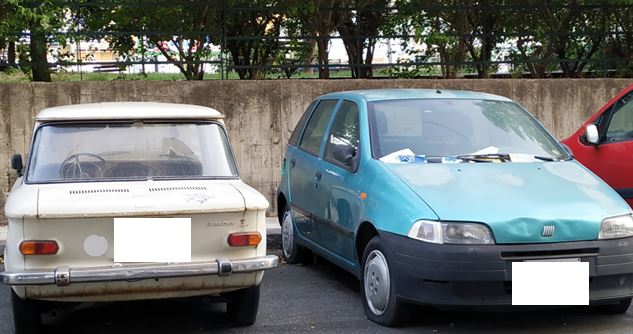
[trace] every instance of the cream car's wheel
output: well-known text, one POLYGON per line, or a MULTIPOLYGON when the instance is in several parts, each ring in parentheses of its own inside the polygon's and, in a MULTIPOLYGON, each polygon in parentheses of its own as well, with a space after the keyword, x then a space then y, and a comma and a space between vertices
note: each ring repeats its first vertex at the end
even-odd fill
POLYGON ((366 315, 368 319, 383 325, 390 326, 394 326, 399 324, 406 318, 408 310, 407 305, 399 300, 395 293, 395 285, 390 268, 388 258, 378 236, 374 236, 367 245, 363 253, 362 263, 361 292, 362 300, 366 315))
POLYGON ((15 334, 29 334, 40 333, 42 325, 40 302, 21 298, 11 289, 11 295, 15 330, 15 334))
POLYGON ((230 323, 237 326, 249 326, 255 323, 258 310, 260 295, 260 285, 244 289, 243 289, 225 294, 228 299, 227 304, 227 317, 230 323))
POLYGON ((598 305, 592 306, 593 309, 601 313, 608 314, 622 314, 626 313, 629 308, 631 304, 632 298, 627 298, 612 304, 598 305))
POLYGON ((282 217, 281 226, 281 232, 282 244, 283 256, 286 261, 287 262, 292 264, 300 262, 305 258, 306 252, 304 248, 297 244, 296 239, 294 224, 290 209, 286 206, 283 213, 282 217))

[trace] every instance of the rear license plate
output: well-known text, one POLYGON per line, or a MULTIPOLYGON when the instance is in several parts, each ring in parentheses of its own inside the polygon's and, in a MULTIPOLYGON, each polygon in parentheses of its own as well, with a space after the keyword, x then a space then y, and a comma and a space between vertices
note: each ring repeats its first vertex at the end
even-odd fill
POLYGON ((191 218, 114 218, 114 262, 191 262, 191 218))
POLYGON ((579 257, 570 259, 542 260, 535 260, 512 263, 512 305, 589 305, 589 262, 580 262, 579 257))
POLYGON ((538 259, 524 260, 524 262, 581 262, 581 259, 579 258, 559 258, 557 259, 538 259))

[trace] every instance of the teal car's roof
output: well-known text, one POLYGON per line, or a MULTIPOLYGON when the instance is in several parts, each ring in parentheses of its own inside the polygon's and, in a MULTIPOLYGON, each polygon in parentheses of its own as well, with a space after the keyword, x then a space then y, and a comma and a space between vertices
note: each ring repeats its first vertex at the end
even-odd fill
POLYGON ((457 90, 431 89, 371 89, 369 90, 356 90, 331 93, 321 96, 321 98, 329 98, 360 97, 369 102, 389 100, 414 99, 471 99, 484 100, 507 101, 513 101, 505 97, 492 94, 471 91, 457 90))

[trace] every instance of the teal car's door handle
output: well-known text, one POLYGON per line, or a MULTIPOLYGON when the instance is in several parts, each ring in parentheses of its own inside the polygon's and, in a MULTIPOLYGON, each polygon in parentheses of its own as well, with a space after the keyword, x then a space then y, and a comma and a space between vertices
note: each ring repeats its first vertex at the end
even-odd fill
POLYGON ((315 188, 319 187, 318 186, 319 181, 320 182, 322 177, 322 173, 319 171, 318 170, 315 174, 314 181, 315 188))
POLYGON ((290 167, 295 167, 296 163, 296 161, 294 158, 290 160, 290 167))

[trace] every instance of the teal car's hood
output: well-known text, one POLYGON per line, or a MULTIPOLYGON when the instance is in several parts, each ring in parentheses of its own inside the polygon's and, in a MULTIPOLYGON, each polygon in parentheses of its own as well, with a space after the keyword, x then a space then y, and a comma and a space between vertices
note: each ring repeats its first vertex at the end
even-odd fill
POLYGON ((606 217, 630 213, 630 208, 615 192, 596 176, 574 161, 561 162, 509 163, 437 163, 385 164, 419 195, 443 221, 461 221, 482 222, 491 227, 497 243, 531 243, 593 240, 597 239, 601 221, 606 217), (544 225, 555 225, 554 236, 546 237, 542 236, 544 225))

